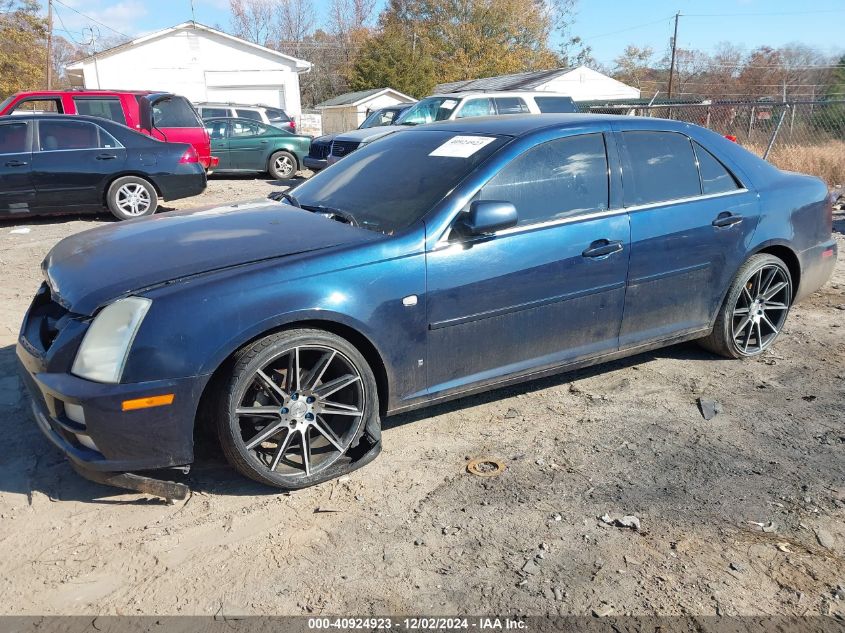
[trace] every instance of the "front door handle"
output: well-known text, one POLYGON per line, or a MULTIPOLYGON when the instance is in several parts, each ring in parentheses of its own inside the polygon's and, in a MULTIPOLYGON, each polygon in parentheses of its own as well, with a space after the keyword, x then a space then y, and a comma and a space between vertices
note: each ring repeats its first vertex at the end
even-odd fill
POLYGON ((623 241, 611 241, 604 239, 593 242, 587 249, 582 252, 582 256, 590 258, 596 258, 605 257, 623 250, 623 241))
POLYGON ((12 160, 5 163, 5 166, 10 167, 23 167, 28 165, 28 163, 24 161, 14 160, 12 160))
POLYGON ((118 157, 116 155, 107 153, 102 153, 94 157, 98 160, 110 160, 115 159, 118 157))
POLYGON ((743 220, 743 216, 726 211, 719 214, 715 220, 713 220, 712 225, 717 228, 722 228, 729 227, 742 222, 743 220))

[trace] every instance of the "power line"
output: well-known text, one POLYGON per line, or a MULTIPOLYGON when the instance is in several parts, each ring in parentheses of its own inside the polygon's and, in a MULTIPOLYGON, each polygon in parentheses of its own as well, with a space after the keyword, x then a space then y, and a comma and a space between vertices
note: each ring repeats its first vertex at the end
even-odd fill
POLYGON ((606 37, 629 31, 638 29, 664 22, 674 17, 674 14, 651 22, 636 25, 615 31, 587 37, 581 40, 585 42, 600 38, 606 37))
POLYGON ((111 27, 89 16, 66 4, 60 0, 52 0, 55 2, 85 18, 92 22, 110 30, 111 31, 126 38, 132 39, 130 38, 132 37, 111 27))
POLYGON ((746 17, 786 16, 799 15, 820 14, 841 13, 845 13, 845 9, 831 9, 829 10, 799 11, 775 12, 751 12, 729 13, 707 14, 684 14, 685 17, 746 17))

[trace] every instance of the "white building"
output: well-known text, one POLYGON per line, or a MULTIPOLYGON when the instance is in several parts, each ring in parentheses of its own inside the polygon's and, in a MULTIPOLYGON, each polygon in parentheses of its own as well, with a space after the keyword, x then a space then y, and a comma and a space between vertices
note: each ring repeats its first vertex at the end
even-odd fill
POLYGON ((592 69, 582 66, 574 68, 561 68, 549 70, 528 72, 478 79, 465 80, 441 84, 435 87, 433 94, 437 94, 476 90, 514 90, 554 92, 566 95, 577 101, 632 99, 641 98, 639 90, 592 69))
POLYGON ((310 62, 295 58, 194 22, 188 22, 152 33, 70 64, 65 68, 73 86, 93 89, 97 88, 121 90, 158 90, 183 95, 193 102, 210 101, 268 105, 285 109, 288 114, 298 120, 301 110, 299 75, 311 70, 310 62))
POLYGON ((322 130, 324 134, 343 132, 355 129, 361 124, 369 113, 380 108, 406 103, 415 103, 415 99, 391 88, 379 88, 343 94, 318 104, 316 108, 322 114, 322 130))

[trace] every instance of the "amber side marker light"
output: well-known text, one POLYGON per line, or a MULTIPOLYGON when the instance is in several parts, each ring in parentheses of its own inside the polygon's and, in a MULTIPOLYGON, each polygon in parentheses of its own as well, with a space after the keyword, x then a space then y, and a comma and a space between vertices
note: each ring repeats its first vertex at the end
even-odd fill
POLYGON ((163 406, 172 404, 174 400, 174 394, 167 394, 122 401, 122 411, 128 411, 163 406))
POLYGON ((822 254, 822 258, 827 258, 833 256, 834 251, 833 251, 832 247, 831 249, 824 250, 822 254))

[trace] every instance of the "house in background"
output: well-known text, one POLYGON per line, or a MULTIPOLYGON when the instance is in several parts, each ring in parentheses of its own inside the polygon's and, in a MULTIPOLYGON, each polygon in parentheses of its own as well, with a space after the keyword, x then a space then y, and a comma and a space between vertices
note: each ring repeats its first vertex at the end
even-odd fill
POLYGON ((122 90, 159 90, 183 95, 193 102, 207 101, 265 105, 282 108, 298 121, 301 110, 299 75, 311 70, 310 62, 292 57, 195 22, 187 22, 182 24, 146 35, 70 64, 65 69, 73 87, 94 89, 99 88, 122 90))
POLYGON ((343 132, 357 128, 364 120, 369 113, 380 108, 406 103, 415 103, 415 99, 396 90, 389 88, 374 89, 343 94, 318 104, 316 108, 322 115, 322 130, 324 134, 329 134, 343 132))
POLYGON ((478 90, 503 91, 539 91, 560 93, 571 97, 576 101, 614 100, 621 99, 640 99, 639 90, 592 69, 582 66, 574 68, 561 68, 549 70, 527 72, 486 78, 466 80, 440 84, 435 87, 433 94, 439 94, 478 90))

